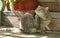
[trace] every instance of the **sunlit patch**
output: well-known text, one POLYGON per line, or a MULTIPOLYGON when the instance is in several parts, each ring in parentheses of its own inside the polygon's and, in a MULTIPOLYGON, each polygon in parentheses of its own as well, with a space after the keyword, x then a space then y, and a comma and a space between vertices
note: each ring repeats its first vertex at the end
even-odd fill
POLYGON ((16 37, 6 36, 0 35, 0 38, 14 38, 16 37))
POLYGON ((4 33, 4 35, 11 35, 13 33, 4 33))
POLYGON ((21 32, 19 28, 13 28, 11 29, 12 31, 10 32, 16 33, 20 33, 21 32))
POLYGON ((34 37, 38 37, 35 35, 18 35, 21 37, 30 37, 28 38, 34 37))
POLYGON ((47 36, 43 36, 40 38, 50 38, 47 36))
POLYGON ((2 38, 14 38, 16 37, 6 36, 4 37, 2 38))
POLYGON ((0 38, 5 37, 2 35, 0 35, 0 38))

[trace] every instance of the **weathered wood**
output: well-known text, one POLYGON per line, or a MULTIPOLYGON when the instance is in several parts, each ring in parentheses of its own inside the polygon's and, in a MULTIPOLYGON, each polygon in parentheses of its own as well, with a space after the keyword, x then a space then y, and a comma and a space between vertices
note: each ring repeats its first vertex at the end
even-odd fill
POLYGON ((51 12, 52 19, 50 25, 49 26, 51 30, 60 30, 60 13, 58 12, 54 12, 56 13, 51 12))
POLYGON ((56 19, 60 19, 60 12, 50 12, 52 17, 52 18, 56 19))
POLYGON ((1 24, 1 11, 0 13, 0 26, 1 24))
POLYGON ((44 1, 42 2, 40 1, 39 5, 45 7, 49 7, 49 10, 52 11, 60 11, 60 1, 56 2, 58 1, 54 2, 53 1, 53 0, 51 2, 49 1, 50 2, 44 1))
POLYGON ((60 30, 60 19, 52 19, 52 20, 49 26, 51 30, 60 30))
POLYGON ((18 17, 14 16, 3 16, 2 19, 2 25, 4 26, 8 26, 19 27, 18 25, 19 25, 18 17))
MULTIPOLYGON (((20 18, 18 14, 21 14, 19 13, 18 12, 16 16, 13 12, 12 14, 13 14, 12 16, 10 12, 10 15, 4 15, 5 18, 1 18, 7 21, 3 21, 3 22, 9 25, 13 25, 15 27, 19 27, 19 20, 18 19, 20 18), (10 21, 7 20, 8 18, 9 20, 10 21), (7 17, 7 18, 6 19, 6 17, 7 17), (7 22, 8 23, 6 23, 6 22, 7 22)), ((55 30, 60 30, 60 12, 50 12, 52 17, 52 21, 50 25, 49 24, 50 29, 55 30)), ((6 14, 5 11, 4 13, 6 14)))
POLYGON ((37 0, 40 2, 59 2, 59 0, 37 0))

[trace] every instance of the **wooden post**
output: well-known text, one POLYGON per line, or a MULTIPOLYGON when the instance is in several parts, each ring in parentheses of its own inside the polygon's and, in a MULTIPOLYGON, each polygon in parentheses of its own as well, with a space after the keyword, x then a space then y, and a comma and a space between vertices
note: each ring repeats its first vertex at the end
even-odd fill
POLYGON ((1 11, 0 13, 0 26, 1 24, 1 11))

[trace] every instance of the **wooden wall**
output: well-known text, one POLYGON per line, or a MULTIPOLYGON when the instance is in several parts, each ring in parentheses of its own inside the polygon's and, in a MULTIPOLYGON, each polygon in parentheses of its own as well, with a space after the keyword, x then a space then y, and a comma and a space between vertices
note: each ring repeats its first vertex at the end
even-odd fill
POLYGON ((52 17, 51 23, 49 25, 50 29, 53 30, 60 30, 60 12, 50 12, 52 17))
MULTIPOLYGON (((16 16, 14 12, 4 12, 4 14, 2 16, 2 24, 0 25, 11 27, 19 27, 19 22, 18 18, 20 18, 16 16)), ((17 12, 16 14, 18 14, 17 12)))
POLYGON ((40 6, 46 7, 49 7, 49 10, 54 11, 60 11, 60 0, 39 0, 40 4, 39 2, 40 6))
MULTIPOLYGON (((50 24, 49 25, 50 29, 53 30, 60 30, 60 12, 50 12, 52 17, 52 20, 50 24)), ((9 25, 15 26, 13 27, 19 27, 19 22, 21 22, 17 19, 20 18, 15 15, 8 15, 6 16, 2 16, 5 17, 3 20, 3 22, 6 26, 7 23, 7 27, 9 25), (6 18, 6 17, 7 17, 8 18, 6 18), (9 20, 8 21, 8 19, 9 19, 9 20)), ((13 14, 13 13, 12 12, 12 14, 13 14)))
POLYGON ((60 0, 37 0, 40 2, 59 2, 60 0))

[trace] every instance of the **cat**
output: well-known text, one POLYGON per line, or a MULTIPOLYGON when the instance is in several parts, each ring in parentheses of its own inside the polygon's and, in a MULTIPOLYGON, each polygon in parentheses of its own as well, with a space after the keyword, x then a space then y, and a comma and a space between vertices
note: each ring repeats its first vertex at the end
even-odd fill
POLYGON ((20 22, 20 30, 21 28, 22 32, 27 33, 35 33, 36 31, 36 27, 33 15, 29 13, 26 13, 21 17, 20 22))
POLYGON ((47 28, 47 30, 51 30, 50 29, 48 26, 51 21, 51 16, 48 10, 48 7, 41 7, 39 5, 35 11, 36 15, 35 16, 36 22, 37 22, 39 27, 38 28, 38 32, 45 31, 47 28), (37 17, 37 18, 36 19, 36 17, 37 17), (46 28, 46 29, 45 29, 45 28, 46 28))

